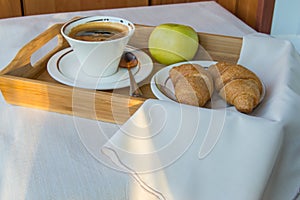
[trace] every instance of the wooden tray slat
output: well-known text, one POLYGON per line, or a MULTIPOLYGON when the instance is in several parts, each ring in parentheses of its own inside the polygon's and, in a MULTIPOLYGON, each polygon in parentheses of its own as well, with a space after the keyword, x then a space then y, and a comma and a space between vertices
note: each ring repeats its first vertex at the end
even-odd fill
MULTIPOLYGON (((164 66, 154 62, 154 69, 151 75, 144 81, 140 84, 144 94, 144 98, 135 98, 128 95, 129 88, 118 89, 109 91, 100 91, 76 88, 64 85, 51 78, 46 69, 47 63, 51 56, 62 49, 69 46, 60 33, 61 24, 55 24, 23 47, 17 54, 10 64, 0 72, 0 89, 6 101, 10 104, 29 107, 87 118, 105 121, 120 124, 125 122, 142 104, 147 98, 155 98, 151 91, 149 83, 152 75, 164 66), (33 65, 29 62, 33 53, 55 37, 59 39, 56 47, 33 65)), ((237 62, 239 56, 242 42, 241 38, 230 37, 203 33, 199 33, 200 43, 201 47, 193 60, 204 60, 211 59, 217 61, 237 62)), ((153 27, 138 25, 136 31, 129 44, 142 50, 148 52, 147 47, 148 39, 153 27)))

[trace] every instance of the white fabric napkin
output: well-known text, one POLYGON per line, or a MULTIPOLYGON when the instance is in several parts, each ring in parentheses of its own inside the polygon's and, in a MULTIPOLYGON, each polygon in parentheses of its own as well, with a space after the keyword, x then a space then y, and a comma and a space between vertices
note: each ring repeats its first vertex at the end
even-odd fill
POLYGON ((283 144, 271 177, 264 193, 263 199, 268 200, 273 200, 294 199, 300 191, 300 125, 299 121, 300 109, 300 56, 290 41, 281 39, 277 39, 269 36, 255 34, 244 37, 243 45, 240 58, 239 63, 247 66, 251 66, 254 71, 262 78, 267 88, 266 100, 257 111, 256 115, 266 119, 275 121, 284 125, 284 137, 283 144))
POLYGON ((131 199, 147 199, 186 200, 199 199, 204 200, 235 199, 252 200, 264 198, 269 199, 291 199, 296 192, 297 187, 296 183, 299 177, 300 163, 295 153, 300 146, 299 130, 300 126, 296 118, 300 110, 300 80, 300 61, 299 56, 289 42, 275 39, 265 35, 250 35, 243 38, 243 44, 239 62, 253 71, 263 80, 266 88, 266 95, 263 101, 251 116, 237 112, 234 108, 213 110, 200 108, 158 100, 147 100, 141 107, 120 129, 102 149, 103 153, 110 157, 119 169, 132 175, 135 181, 129 195, 131 199), (298 164, 290 163, 281 155, 293 153, 289 158, 296 159, 298 164), (280 189, 281 184, 288 184, 291 188, 280 189), (299 138, 298 142, 286 139, 290 137, 299 138), (295 176, 284 177, 283 183, 281 177, 286 174, 295 176), (289 167, 293 165, 291 172, 289 167), (290 145, 295 145, 291 149, 290 145))

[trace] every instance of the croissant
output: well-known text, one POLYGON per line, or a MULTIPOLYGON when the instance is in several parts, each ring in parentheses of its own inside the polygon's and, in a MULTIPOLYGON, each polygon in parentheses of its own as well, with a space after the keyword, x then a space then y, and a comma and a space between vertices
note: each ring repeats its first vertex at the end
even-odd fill
POLYGON ((219 62, 214 65, 210 66, 208 70, 211 74, 213 78, 215 85, 215 89, 224 100, 228 103, 235 106, 238 111, 245 113, 251 113, 256 106, 258 105, 262 95, 263 87, 261 80, 259 79, 257 75, 248 69, 241 65, 232 64, 224 62, 219 62))
POLYGON ((190 105, 198 106, 203 107, 210 99, 214 89, 213 81, 212 77, 209 72, 199 65, 195 64, 182 64, 182 65, 174 67, 169 71, 169 76, 171 80, 175 90, 175 95, 178 101, 178 102, 190 105))

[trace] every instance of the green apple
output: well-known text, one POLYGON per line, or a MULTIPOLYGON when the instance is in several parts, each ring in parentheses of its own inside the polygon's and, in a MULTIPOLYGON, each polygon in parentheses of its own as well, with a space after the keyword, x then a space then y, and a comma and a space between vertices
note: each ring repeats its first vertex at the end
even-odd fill
POLYGON ((158 62, 163 64, 168 65, 178 62, 190 60, 194 57, 198 49, 199 41, 197 33, 192 27, 180 24, 165 23, 167 24, 162 24, 154 28, 150 35, 148 42, 148 46, 152 57, 158 62))

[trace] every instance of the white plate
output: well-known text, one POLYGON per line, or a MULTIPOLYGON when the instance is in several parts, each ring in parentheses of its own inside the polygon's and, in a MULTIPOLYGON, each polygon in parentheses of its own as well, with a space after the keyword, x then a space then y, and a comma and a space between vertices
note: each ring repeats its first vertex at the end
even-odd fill
MULTIPOLYGON (((177 63, 167 66, 164 68, 160 70, 152 77, 150 86, 153 93, 158 99, 177 102, 175 95, 175 91, 172 83, 169 77, 169 73, 170 69, 176 66, 178 66, 182 64, 198 64, 204 67, 204 68, 208 68, 211 65, 217 63, 214 61, 190 61, 188 62, 183 62, 177 63)), ((205 107, 210 108, 223 108, 231 106, 232 105, 227 104, 220 96, 214 93, 211 98, 211 101, 206 104, 205 107)), ((265 87, 263 83, 263 91, 261 97, 260 102, 262 101, 265 95, 265 87)))
POLYGON ((158 99, 163 100, 173 101, 177 102, 176 99, 173 85, 169 77, 169 73, 170 69, 176 66, 178 66, 182 64, 188 64, 186 63, 194 64, 198 64, 204 67, 208 67, 211 65, 217 63, 213 61, 190 61, 188 62, 182 62, 173 64, 166 67, 160 70, 152 77, 150 86, 153 93, 158 99))
MULTIPOLYGON (((89 89, 108 90, 126 87, 130 85, 129 77, 127 69, 123 68, 119 68, 117 72, 111 76, 103 77, 99 78, 87 75, 81 70, 79 62, 72 49, 71 48, 67 48, 58 52, 50 58, 47 65, 47 69, 50 76, 59 82, 70 86, 89 89)), ((153 67, 153 63, 150 57, 144 52, 140 50, 131 47, 127 47, 126 50, 134 53, 139 61, 139 65, 136 67, 131 69, 137 83, 142 81, 149 76, 152 71, 153 67)))

